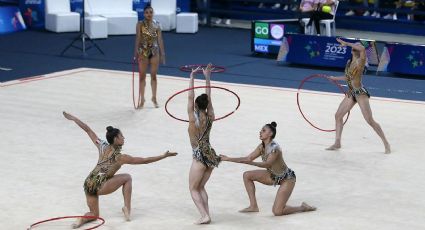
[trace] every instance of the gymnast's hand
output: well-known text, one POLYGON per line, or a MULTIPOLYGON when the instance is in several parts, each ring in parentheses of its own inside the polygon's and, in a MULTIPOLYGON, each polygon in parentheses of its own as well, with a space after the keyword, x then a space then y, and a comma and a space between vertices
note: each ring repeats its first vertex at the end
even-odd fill
POLYGON ((328 76, 327 78, 330 80, 337 81, 338 79, 334 76, 328 76))
POLYGON ((66 119, 71 120, 75 120, 75 117, 68 113, 64 111, 63 110, 63 114, 66 119))
POLYGON ((210 63, 206 66, 207 67, 203 69, 203 74, 206 76, 210 76, 211 74, 212 68, 212 64, 210 63))
POLYGON ((348 44, 346 42, 339 38, 335 39, 339 42, 341 46, 345 46, 348 44))
POLYGON ((195 76, 194 75, 201 69, 201 66, 197 66, 199 67, 192 69, 192 71, 190 75, 191 78, 195 76))
POLYGON ((179 153, 175 152, 171 152, 167 150, 164 154, 165 157, 170 157, 175 156, 179 153))

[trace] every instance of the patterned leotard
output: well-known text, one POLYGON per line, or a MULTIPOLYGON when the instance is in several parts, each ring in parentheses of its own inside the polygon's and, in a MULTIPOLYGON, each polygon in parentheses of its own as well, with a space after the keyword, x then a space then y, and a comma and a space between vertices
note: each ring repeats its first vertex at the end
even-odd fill
POLYGON ((118 162, 119 157, 121 156, 121 147, 118 147, 109 152, 107 156, 105 152, 108 146, 110 146, 106 141, 98 139, 99 147, 99 159, 97 164, 95 168, 91 172, 85 180, 84 185, 84 189, 87 194, 92 195, 97 195, 98 191, 104 183, 108 180, 119 170, 121 166, 118 162))
MULTIPOLYGON (((193 154, 193 158, 199 161, 205 165, 207 167, 218 167, 219 164, 221 160, 219 156, 217 156, 215 151, 211 146, 209 139, 210 133, 212 126, 213 121, 211 120, 209 116, 206 116, 206 127, 199 137, 197 137, 197 142, 198 146, 192 149, 193 154)), ((196 111, 195 114, 196 121, 195 122, 195 126, 199 127, 199 114, 196 111)))
POLYGON ((360 65, 355 65, 355 66, 351 68, 351 61, 349 60, 346 65, 345 70, 345 74, 346 80, 349 90, 347 93, 348 97, 352 97, 353 100, 356 101, 356 96, 361 95, 366 95, 370 98, 370 95, 367 89, 361 84, 361 88, 357 88, 353 86, 352 81, 355 77, 361 78, 361 75, 364 70, 364 64, 360 65))
POLYGON ((267 171, 269 171, 271 175, 271 179, 272 179, 274 183, 273 184, 274 186, 278 185, 284 180, 296 180, 296 176, 294 171, 289 168, 288 168, 283 159, 282 154, 281 156, 282 151, 279 145, 274 141, 272 141, 272 142, 266 145, 261 144, 259 145, 261 156, 263 162, 266 162, 268 158, 271 154, 279 154, 281 155, 277 157, 278 164, 274 164, 269 168, 267 168, 267 171))
POLYGON ((142 57, 150 58, 158 54, 159 47, 158 42, 158 30, 160 29, 160 25, 158 21, 153 20, 151 24, 145 20, 143 20, 140 24, 139 30, 140 29, 141 42, 139 45, 138 51, 139 55, 144 56, 142 57))

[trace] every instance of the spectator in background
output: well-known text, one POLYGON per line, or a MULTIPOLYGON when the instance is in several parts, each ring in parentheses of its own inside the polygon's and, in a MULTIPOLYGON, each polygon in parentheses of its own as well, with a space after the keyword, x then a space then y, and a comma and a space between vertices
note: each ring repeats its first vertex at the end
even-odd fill
POLYGON ((369 7, 370 2, 371 3, 373 3, 373 6, 374 10, 372 14, 370 14, 369 10, 366 10, 363 15, 364 16, 370 16, 378 18, 380 17, 380 13, 376 11, 379 7, 379 0, 363 0, 363 6, 368 7, 369 7))
POLYGON ((313 13, 314 9, 315 3, 316 0, 302 0, 300 4, 299 9, 301 12, 301 18, 310 18, 312 13, 313 13))
POLYGON ((207 16, 205 12, 203 12, 207 7, 207 0, 196 0, 197 5, 197 9, 199 12, 199 24, 205 25, 207 22, 207 16))
MULTIPOLYGON (((415 1, 409 0, 397 0, 399 1, 394 1, 395 9, 408 8, 413 9, 415 6, 415 1)), ((388 14, 382 18, 386 19, 390 19, 397 20, 398 18, 396 11, 395 13, 389 14, 388 14)), ((409 20, 413 20, 413 15, 410 14, 406 16, 409 20)), ((421 2, 423 2, 422 0, 421 2)))
MULTIPOLYGON (((299 0, 288 0, 289 4, 283 4, 283 8, 281 9, 285 10, 289 10, 296 11, 298 10, 298 4, 299 0)), ((270 5, 266 3, 260 3, 257 7, 261 9, 269 7, 272 9, 280 9, 282 6, 282 4, 281 3, 277 3, 270 5)))
MULTIPOLYGON (((371 15, 369 11, 370 10, 366 10, 363 14, 363 16, 370 16, 379 18, 380 17, 380 13, 375 10, 379 8, 379 2, 380 0, 352 0, 349 2, 359 3, 362 1, 363 6, 367 8, 369 7, 369 4, 373 3, 374 9, 373 13, 371 15)), ((351 10, 344 15, 348 16, 352 16, 356 14, 355 11, 351 10)))
POLYGON ((311 14, 311 16, 307 26, 310 26, 314 23, 315 28, 318 35, 320 35, 320 20, 331 19, 332 19, 335 13, 335 0, 314 0, 314 4, 313 8, 314 10, 311 14))
MULTIPOLYGON (((214 21, 215 24, 219 24, 224 23, 225 25, 229 25, 231 24, 231 20, 225 16, 227 16, 227 14, 224 14, 222 13, 217 15, 218 18, 214 21)), ((218 4, 220 9, 225 10, 229 10, 231 6, 230 3, 232 2, 225 0, 216 0, 217 4, 218 4)))
POLYGON ((302 0, 299 7, 300 12, 299 19, 300 24, 303 28, 305 26, 303 20, 301 19, 306 18, 311 18, 313 13, 315 9, 314 10, 315 1, 317 0, 302 0))
MULTIPOLYGON (((422 12, 425 13, 425 1, 418 1, 420 2, 416 2, 418 3, 416 4, 414 9, 422 12)), ((418 21, 425 21, 425 15, 413 15, 413 20, 418 21)))

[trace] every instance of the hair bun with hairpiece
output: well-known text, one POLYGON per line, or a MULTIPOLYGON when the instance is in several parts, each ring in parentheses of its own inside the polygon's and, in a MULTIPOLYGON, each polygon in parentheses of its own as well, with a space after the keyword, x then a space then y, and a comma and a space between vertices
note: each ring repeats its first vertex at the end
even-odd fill
POLYGON ((272 122, 269 124, 275 128, 277 127, 277 123, 273 121, 274 122, 272 122))
POLYGON ((109 127, 106 127, 106 130, 109 132, 113 131, 115 129, 111 126, 107 126, 109 127))

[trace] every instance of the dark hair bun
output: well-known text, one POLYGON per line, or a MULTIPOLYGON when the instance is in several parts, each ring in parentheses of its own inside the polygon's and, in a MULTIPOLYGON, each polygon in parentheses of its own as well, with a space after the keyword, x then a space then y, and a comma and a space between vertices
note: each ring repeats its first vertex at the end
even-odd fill
POLYGON ((277 127, 277 123, 273 121, 273 122, 270 123, 271 126, 275 128, 277 127))
POLYGON ((109 127, 106 127, 106 130, 109 132, 111 132, 115 129, 111 126, 107 126, 109 127))

